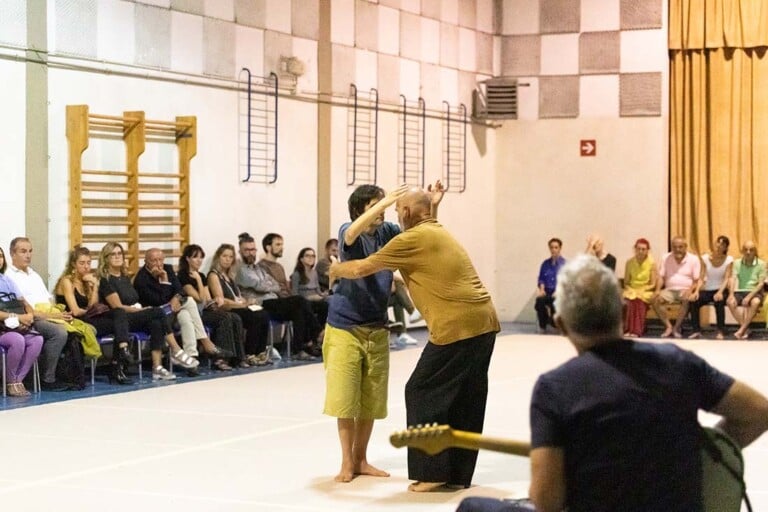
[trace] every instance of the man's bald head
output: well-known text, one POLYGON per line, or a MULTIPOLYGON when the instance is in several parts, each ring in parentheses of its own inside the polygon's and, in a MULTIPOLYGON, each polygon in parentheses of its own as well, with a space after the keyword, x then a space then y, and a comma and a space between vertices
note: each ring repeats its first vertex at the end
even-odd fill
POLYGON ((157 248, 151 248, 146 250, 144 259, 145 265, 148 269, 162 269, 164 261, 164 255, 163 251, 157 248))
POLYGON ((396 206, 399 222, 404 231, 430 217, 431 213, 431 197, 429 193, 418 187, 413 187, 406 192, 397 202, 396 206))

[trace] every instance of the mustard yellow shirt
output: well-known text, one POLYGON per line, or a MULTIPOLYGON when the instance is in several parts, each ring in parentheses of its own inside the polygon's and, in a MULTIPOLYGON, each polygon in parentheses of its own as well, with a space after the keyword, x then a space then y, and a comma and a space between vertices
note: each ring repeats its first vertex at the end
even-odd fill
POLYGON ((498 332, 500 328, 495 308, 488 292, 482 283, 464 248, 434 219, 428 219, 396 236, 377 252, 369 257, 370 261, 378 263, 390 269, 399 269, 407 285, 414 303, 423 316, 428 326, 431 342, 438 345, 444 345, 491 332, 498 332))
POLYGON ((651 282, 652 271, 655 264, 650 253, 643 262, 639 263, 635 257, 628 260, 625 275, 623 297, 629 300, 640 299, 645 302, 649 303, 654 292, 656 282, 651 282))

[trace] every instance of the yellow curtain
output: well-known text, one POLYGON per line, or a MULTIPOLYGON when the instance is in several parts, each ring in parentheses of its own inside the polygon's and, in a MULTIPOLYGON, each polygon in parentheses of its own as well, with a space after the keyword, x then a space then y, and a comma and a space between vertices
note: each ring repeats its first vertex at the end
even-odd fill
POLYGON ((712 240, 722 233, 732 239, 732 253, 746 240, 754 240, 763 251, 768 251, 768 59, 766 53, 768 42, 768 3, 763 0, 670 0, 670 221, 671 235, 680 234, 688 238, 691 248, 701 252, 709 250, 712 240))

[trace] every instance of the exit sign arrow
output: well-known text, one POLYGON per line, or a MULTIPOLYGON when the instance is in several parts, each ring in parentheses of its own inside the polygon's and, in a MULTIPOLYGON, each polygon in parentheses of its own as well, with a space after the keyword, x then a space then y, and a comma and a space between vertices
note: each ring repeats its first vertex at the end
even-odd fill
POLYGON ((596 140, 580 140, 580 156, 596 156, 596 140))

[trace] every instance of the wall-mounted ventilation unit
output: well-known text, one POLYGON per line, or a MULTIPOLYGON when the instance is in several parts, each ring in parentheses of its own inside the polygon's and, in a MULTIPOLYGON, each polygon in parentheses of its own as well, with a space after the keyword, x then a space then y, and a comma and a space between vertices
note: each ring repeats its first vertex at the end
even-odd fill
POLYGON ((473 92, 472 113, 472 117, 476 119, 485 120, 517 119, 518 109, 518 83, 517 79, 511 78, 493 78, 478 83, 478 87, 473 92))

